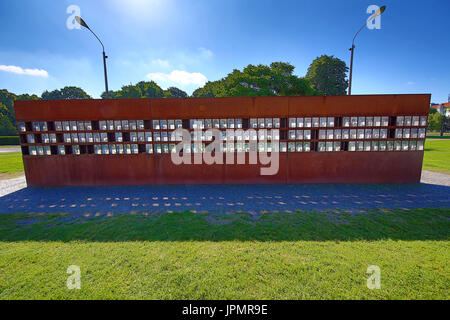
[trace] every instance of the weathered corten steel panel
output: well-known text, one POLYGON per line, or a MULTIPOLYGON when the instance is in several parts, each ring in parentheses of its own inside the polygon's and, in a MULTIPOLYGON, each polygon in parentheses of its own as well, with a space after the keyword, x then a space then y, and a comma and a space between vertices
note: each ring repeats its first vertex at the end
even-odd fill
MULTIPOLYGON (((247 183, 251 184, 272 183, 414 183, 420 181, 423 154, 422 150, 398 151, 320 152, 313 150, 309 152, 279 152, 279 169, 276 175, 262 176, 259 171, 263 165, 249 165, 249 155, 245 154, 247 164, 176 165, 172 162, 170 154, 121 154, 99 155, 95 154, 36 156, 24 154, 23 159, 28 185, 33 186, 143 185, 154 184, 232 184, 247 183)), ((431 95, 421 95, 379 95, 290 97, 151 99, 99 100, 43 101, 25 101, 14 103, 17 122, 45 121, 71 121, 127 120, 182 119, 180 120, 227 118, 275 118, 288 119, 292 117, 395 116, 409 115, 414 116, 427 116, 431 95)), ((22 145, 25 149, 29 144, 22 140, 22 145)), ((286 132, 290 129, 285 127, 279 130, 286 132)), ((283 137, 281 141, 290 141, 283 137)), ((393 130, 391 123, 388 127, 393 130)), ((319 141, 316 137, 312 141, 319 141)))

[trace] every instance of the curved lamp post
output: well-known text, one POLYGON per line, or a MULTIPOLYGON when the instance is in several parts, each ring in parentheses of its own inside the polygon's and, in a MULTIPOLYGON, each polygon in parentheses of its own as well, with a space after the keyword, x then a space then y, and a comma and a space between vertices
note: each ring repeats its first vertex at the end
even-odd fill
POLYGON ((366 26, 368 21, 370 21, 376 17, 380 15, 385 11, 386 7, 387 6, 382 6, 381 8, 376 11, 358 31, 353 38, 352 45, 353 46, 349 49, 351 52, 350 72, 349 75, 349 86, 348 95, 351 95, 352 78, 353 64, 353 59, 355 46, 354 43, 357 36, 362 29, 366 26))
POLYGON ((106 96, 108 99, 109 93, 108 88, 107 71, 106 60, 108 57, 106 56, 104 46, 102 42, 97 35, 93 32, 82 18, 78 16, 76 16, 75 19, 79 24, 90 31, 97 39, 100 43, 102 47, 103 53, 103 62, 104 68, 105 88, 106 96))

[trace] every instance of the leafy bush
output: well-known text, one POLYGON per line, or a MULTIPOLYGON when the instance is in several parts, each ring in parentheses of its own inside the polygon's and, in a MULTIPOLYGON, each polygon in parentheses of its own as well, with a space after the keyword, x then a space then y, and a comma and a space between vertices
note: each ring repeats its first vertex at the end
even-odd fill
POLYGON ((20 141, 18 136, 0 136, 0 145, 20 145, 20 141))

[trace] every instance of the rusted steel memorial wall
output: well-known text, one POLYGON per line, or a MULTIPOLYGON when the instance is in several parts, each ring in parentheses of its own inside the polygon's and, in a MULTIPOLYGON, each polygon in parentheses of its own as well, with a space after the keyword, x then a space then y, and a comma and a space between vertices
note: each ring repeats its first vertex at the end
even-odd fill
POLYGON ((156 99, 33 101, 15 102, 15 110, 28 186, 150 185, 155 184, 326 183, 414 183, 420 180, 430 95, 381 95, 289 97, 156 99))

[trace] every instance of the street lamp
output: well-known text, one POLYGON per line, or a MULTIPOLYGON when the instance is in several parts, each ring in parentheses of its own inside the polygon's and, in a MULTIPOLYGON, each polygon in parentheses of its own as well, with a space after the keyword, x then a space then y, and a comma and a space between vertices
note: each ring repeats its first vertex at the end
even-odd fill
POLYGON ((353 46, 349 49, 351 52, 350 72, 349 77, 349 86, 348 95, 351 95, 352 78, 353 64, 353 59, 355 46, 354 43, 357 36, 362 29, 366 26, 368 21, 370 21, 376 17, 380 15, 385 11, 386 7, 387 6, 383 6, 377 10, 358 31, 353 38, 352 45, 353 46))
POLYGON ((102 42, 97 35, 93 32, 82 18, 78 16, 75 16, 75 20, 82 26, 90 31, 97 39, 100 43, 102 47, 103 53, 103 58, 104 72, 106 96, 108 99, 109 94, 108 87, 107 73, 106 60, 108 57, 106 56, 104 46, 102 42))

